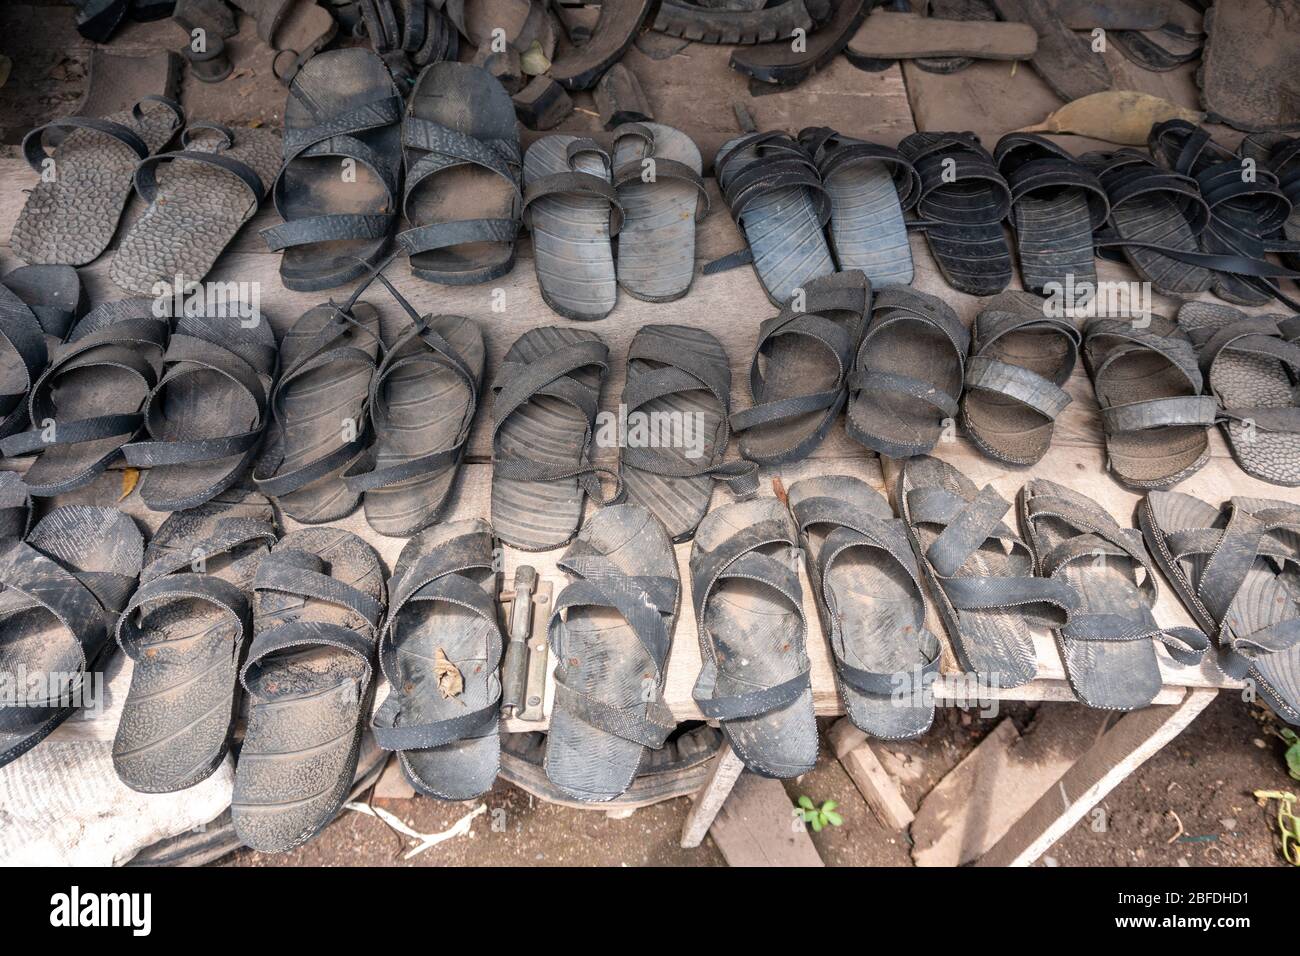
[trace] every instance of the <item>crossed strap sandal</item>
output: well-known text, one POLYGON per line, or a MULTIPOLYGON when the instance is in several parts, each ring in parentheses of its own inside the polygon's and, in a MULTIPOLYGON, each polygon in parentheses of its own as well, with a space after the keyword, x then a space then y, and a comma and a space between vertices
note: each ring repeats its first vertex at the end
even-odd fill
POLYGON ((1265 260, 1266 252, 1300 251, 1300 244, 1269 238, 1281 228, 1291 214, 1292 204, 1276 176, 1267 166, 1248 169, 1246 158, 1215 143, 1206 130, 1184 120, 1170 120, 1151 127, 1148 144, 1153 156, 1165 167, 1195 180, 1210 214, 1198 238, 1203 264, 1215 271, 1214 290, 1220 297, 1238 304, 1263 305, 1275 298, 1300 311, 1300 302, 1283 293, 1276 283, 1277 278, 1300 279, 1300 273, 1265 260))
POLYGON ((1084 326, 1084 357, 1097 398, 1105 437, 1108 469, 1125 485, 1146 489, 1170 487, 1199 470, 1209 459, 1208 430, 1218 419, 1218 402, 1211 396, 1202 395, 1203 377, 1193 344, 1182 329, 1163 316, 1152 315, 1145 326, 1131 319, 1095 318, 1084 326))
POLYGON ((730 428, 742 436, 740 448, 742 457, 768 466, 804 459, 824 440, 848 398, 850 372, 872 298, 871 286, 860 271, 836 273, 812 281, 796 300, 760 325, 758 340, 750 368, 749 385, 752 407, 731 413, 730 428))
POLYGON ((576 320, 597 320, 607 315, 617 302, 617 280, 611 240, 618 235, 623 223, 623 208, 612 178, 612 158, 592 139, 556 133, 537 140, 529 147, 524 160, 524 217, 532 235, 535 268, 542 299, 559 315, 576 320))
POLYGON ((1219 420, 1234 458, 1246 473, 1261 480, 1287 486, 1300 486, 1300 403, 1295 384, 1300 373, 1300 316, 1267 315, 1249 316, 1234 308, 1211 303, 1185 303, 1178 313, 1178 324, 1194 345, 1208 393, 1217 401, 1219 420))
POLYGON ((143 411, 160 378, 169 332, 168 320, 154 316, 152 300, 126 299, 103 304, 79 320, 66 343, 52 349, 49 365, 31 388, 27 410, 31 427, 0 440, 0 453, 7 457, 36 456, 23 477, 33 496, 50 497, 88 485, 118 457, 144 424, 143 411))
POLYGON ((1008 290, 993 298, 976 317, 964 376, 965 389, 961 402, 962 423, 974 443, 986 455, 1012 465, 1025 466, 1038 462, 1049 449, 1056 419, 1072 400, 1063 387, 1075 367, 1082 337, 1071 318, 1046 315, 1042 299, 1030 293, 1008 290))
POLYGON ((810 771, 816 763, 818 748, 799 567, 798 534, 786 506, 770 496, 725 505, 706 514, 694 538, 689 565, 702 664, 692 696, 706 718, 719 721, 726 738, 748 769, 763 776, 786 778, 810 771))
POLYGON ((283 284, 294 291, 315 291, 339 286, 363 276, 382 256, 397 223, 401 173, 400 123, 405 105, 383 61, 367 50, 352 48, 328 51, 312 58, 294 78, 286 98, 283 142, 284 162, 272 188, 273 203, 284 222, 260 232, 270 251, 282 251, 280 273, 283 284))
POLYGON ((1113 151, 1085 153, 1079 161, 1093 170, 1104 188, 1111 206, 1107 224, 1093 234, 1097 256, 1115 261, 1127 261, 1142 280, 1150 283, 1160 294, 1189 297, 1210 288, 1214 276, 1201 257, 1198 238, 1209 223, 1210 212, 1195 179, 1163 168, 1147 155, 1129 147, 1113 151))
POLYGON ((0 285, 0 380, 4 383, 0 398, 0 440, 25 429, 30 424, 28 402, 32 387, 45 369, 49 358, 46 340, 41 324, 23 299, 5 285, 0 285))
POLYGON ((835 273, 835 265, 823 231, 832 214, 832 203, 809 149, 784 132, 749 133, 726 142, 719 150, 714 161, 715 176, 732 217, 747 242, 745 248, 704 266, 706 276, 750 263, 772 303, 782 308, 799 289, 815 279, 835 273))
POLYGON ((113 762, 118 778, 134 791, 166 794, 190 788, 210 776, 224 761, 235 716, 239 663, 253 628, 249 590, 257 566, 278 538, 273 508, 267 498, 252 490, 232 489, 193 509, 168 516, 148 545, 140 584, 117 622, 116 641, 133 662, 131 682, 113 743, 113 762))
POLYGON ((406 777, 419 791, 440 799, 467 800, 487 792, 494 783, 500 763, 499 714, 502 689, 499 670, 503 649, 495 596, 494 541, 491 528, 480 519, 448 523, 423 530, 404 545, 389 584, 389 611, 379 638, 379 662, 391 689, 370 723, 378 747, 396 753, 406 777))
POLYGON ((916 204, 921 192, 921 181, 913 165, 893 148, 848 137, 826 127, 809 127, 799 132, 799 140, 813 158, 832 207, 829 225, 830 245, 840 271, 861 270, 876 289, 895 284, 909 285, 914 273, 904 214, 916 204))
POLYGON ((1216 636, 1218 647, 1217 665, 1230 676, 1250 681, 1262 696, 1287 723, 1300 726, 1300 611, 1295 600, 1300 562, 1300 509, 1290 502, 1234 496, 1219 509, 1191 495, 1175 492, 1152 492, 1145 497, 1138 509, 1139 524, 1154 557, 1190 613, 1207 634, 1216 636))
POLYGON ((993 159, 974 134, 917 132, 904 137, 899 146, 899 153, 914 166, 920 178, 920 190, 909 227, 923 231, 944 279, 956 290, 978 296, 992 295, 1007 287, 1012 277, 1011 251, 1002 222, 1012 213, 1012 192, 993 159))
POLYGON ((581 521, 586 494, 602 506, 621 498, 621 480, 615 471, 590 463, 600 391, 608 368, 608 346, 594 333, 568 327, 545 327, 525 332, 505 355, 492 386, 493 396, 492 524, 501 539, 522 550, 540 551, 562 546, 572 539, 581 521), (603 474, 615 481, 615 491, 606 497, 598 479, 603 474))
POLYGON ((280 350, 281 371, 269 396, 270 415, 264 453, 259 457, 252 475, 255 486, 279 505, 286 514, 303 523, 321 523, 343 517, 354 509, 363 491, 348 485, 343 476, 368 446, 370 387, 380 349, 379 313, 367 303, 351 301, 342 306, 324 304, 307 311, 284 336, 280 350))
POLYGON ((485 282, 508 273, 515 262, 515 243, 522 221, 521 159, 516 118, 511 98, 494 76, 482 67, 457 63, 435 63, 420 73, 401 124, 406 174, 402 209, 411 227, 399 233, 396 240, 409 257, 413 274, 428 281, 458 285, 485 282), (473 213, 477 218, 466 218, 465 195, 474 195, 473 213))
POLYGON ((1018 500, 1021 525, 1035 557, 1037 573, 1045 578, 1063 581, 1077 593, 1080 600, 1065 626, 1055 630, 1058 648, 1068 680, 1077 697, 1090 707, 1128 711, 1149 705, 1162 688, 1162 676, 1154 646, 1159 642, 1177 663, 1190 666, 1199 663, 1208 647, 1206 635, 1194 627, 1160 628, 1152 614, 1157 595, 1155 572, 1137 529, 1121 527, 1096 501, 1046 479, 1033 479, 1022 488, 1018 500))
POLYGON ((248 722, 236 770, 231 809, 234 831, 245 845, 264 852, 284 852, 310 840, 336 817, 353 783, 363 734, 373 697, 373 668, 378 630, 385 608, 384 568, 375 551, 355 534, 336 528, 309 528, 286 534, 258 564, 252 585, 254 637, 240 672, 240 681, 248 697, 248 722))
POLYGON ((925 625, 926 608, 917 563, 901 520, 895 517, 885 497, 864 482, 851 476, 825 476, 797 481, 788 491, 790 506, 799 531, 822 628, 831 649, 837 684, 847 714, 856 727, 880 739, 904 739, 926 732, 934 719, 934 701, 929 689, 940 668, 941 645, 925 625))
POLYGON ((1035 679, 1038 661, 1029 625, 1057 628, 1066 627, 1079 603, 1079 595, 1065 579, 1036 577, 1033 552, 1002 519, 1012 506, 989 484, 979 490, 967 476, 948 463, 926 455, 906 460, 893 489, 895 509, 901 516, 960 665, 998 688, 1018 687, 1035 679))
POLYGON ((74 116, 57 119, 29 131, 22 144, 23 157, 41 177, 31 189, 15 223, 10 241, 13 253, 26 262, 78 266, 94 261, 111 243, 130 197, 137 164, 168 144, 184 123, 184 113, 179 104, 163 96, 145 96, 131 108, 103 117, 74 116))
POLYGON ((955 422, 964 379, 969 332, 950 307, 940 299, 901 285, 882 289, 876 297, 866 332, 858 346, 848 381, 849 397, 845 429, 849 436, 866 447, 888 457, 904 458, 929 452, 941 437, 944 427, 955 422))
POLYGON ((628 418, 628 437, 620 451, 620 472, 628 501, 647 508, 664 525, 674 543, 688 540, 708 509, 715 481, 724 482, 737 497, 757 491, 757 464, 746 461, 724 462, 729 437, 730 369, 722 344, 708 332, 684 326, 648 325, 638 330, 628 351, 627 378, 621 404, 628 418), (664 433, 655 422, 681 422, 664 433))
POLYGON ((268 323, 260 320, 250 326, 236 319, 182 315, 178 320, 163 356, 164 373, 146 400, 143 417, 147 438, 122 446, 128 466, 149 469, 138 486, 142 501, 154 511, 176 511, 196 507, 231 486, 243 474, 260 448, 267 417, 268 396, 279 358, 274 334, 268 323))
POLYGON ((1053 287, 1058 291, 1068 285, 1096 287, 1096 275, 1093 233, 1106 224, 1111 210, 1107 194, 1095 172, 1046 137, 1028 133, 1009 133, 1000 139, 993 154, 999 170, 1005 177, 1011 191, 1011 220, 1014 227, 1022 281, 1027 289, 1042 294, 1053 287))
POLYGON ((647 748, 658 750, 678 725, 663 696, 669 654, 680 601, 680 584, 676 557, 663 527, 644 507, 624 503, 599 510, 556 564, 574 579, 558 594, 548 626, 548 640, 555 659, 555 698, 547 740, 545 771, 550 781, 577 801, 609 801, 627 791, 641 766, 647 748))
POLYGON ((10 688, 22 696, 0 704, 0 768, 28 752, 83 705, 98 702, 100 689, 87 687, 89 676, 101 671, 112 648, 113 625, 136 585, 144 553, 144 540, 132 520, 114 509, 75 505, 53 508, 24 539, 0 539, 0 672, 10 679, 10 688), (14 674, 26 676, 14 682, 14 674))

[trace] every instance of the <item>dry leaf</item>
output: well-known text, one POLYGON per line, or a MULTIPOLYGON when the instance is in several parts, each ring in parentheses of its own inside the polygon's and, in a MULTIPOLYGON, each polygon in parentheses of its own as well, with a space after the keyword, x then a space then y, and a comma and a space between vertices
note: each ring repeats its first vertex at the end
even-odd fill
POLYGON ((534 40, 532 44, 520 57, 521 71, 524 75, 535 76, 543 74, 551 68, 551 61, 547 58, 539 41, 534 40))
POLYGON ((1054 111, 1039 124, 1023 128, 1016 132, 1030 132, 1079 135, 1124 145, 1145 145, 1152 125, 1171 119, 1182 119, 1196 124, 1204 120, 1204 114, 1183 107, 1158 97, 1135 91, 1107 91, 1079 98, 1054 111))
POLYGON ((138 483, 140 476, 140 469, 132 467, 127 467, 122 471, 121 492, 119 502, 125 500, 132 492, 138 483))
POLYGON ((457 667, 449 660, 441 647, 435 653, 434 668, 439 690, 444 699, 449 699, 462 693, 464 689, 463 677, 457 667))

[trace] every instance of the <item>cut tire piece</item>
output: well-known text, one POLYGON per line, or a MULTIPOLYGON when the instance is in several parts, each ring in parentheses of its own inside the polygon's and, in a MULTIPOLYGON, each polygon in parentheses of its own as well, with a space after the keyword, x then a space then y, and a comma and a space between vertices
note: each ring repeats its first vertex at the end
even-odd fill
POLYGON ((585 90, 593 87, 607 69, 625 54, 651 11, 653 0, 604 0, 600 6, 599 19, 590 38, 580 46, 558 53, 552 61, 549 75, 569 90, 585 90))
POLYGON ((812 32, 813 20, 803 0, 782 0, 756 9, 738 8, 679 0, 662 0, 652 26, 656 31, 689 40, 711 44, 750 45, 792 36, 796 29, 812 32))
POLYGON ((1204 108, 1221 122, 1246 132, 1300 130, 1300 103, 1295 94, 1294 77, 1300 74, 1300 19, 1293 4, 1267 0, 1237 0, 1231 3, 1217 4, 1205 13, 1204 28, 1207 34, 1197 79, 1204 108))
POLYGON ((1031 58, 1037 50, 1037 34, 1029 24, 990 21, 981 19, 958 23, 939 17, 878 9, 869 15, 845 49, 845 56, 853 63, 864 60, 924 60, 945 63, 951 60, 1023 60, 1031 58))
MULTIPOLYGON (((997 22, 998 18, 990 0, 930 0, 928 7, 928 17, 935 19, 941 19, 960 22, 997 22)), ((975 61, 968 57, 947 57, 943 58, 919 58, 914 62, 921 70, 940 75, 946 75, 958 72, 971 66, 975 61)), ((1035 50, 1037 45, 1037 34, 1035 30, 1035 50)), ((851 50, 848 54, 852 63, 851 50)))
POLYGON ((1050 6, 1037 0, 991 0, 1002 20, 1027 23, 1038 32, 1038 48, 1030 63, 1052 92, 1066 102, 1111 89, 1114 80, 1101 54, 1093 51, 1089 42, 1069 29, 1050 6))
POLYGON ((751 79, 751 94, 756 86, 771 85, 787 88, 797 85, 828 64, 844 49, 867 15, 868 7, 866 0, 833 0, 832 20, 807 36, 804 51, 795 52, 788 39, 747 47, 739 47, 732 52, 729 66, 751 79))
POLYGON ((46 338, 47 347, 51 348, 65 341, 72 327, 86 312, 90 303, 75 268, 64 265, 30 265, 17 268, 0 278, 0 284, 7 288, 25 303, 40 324, 46 338))

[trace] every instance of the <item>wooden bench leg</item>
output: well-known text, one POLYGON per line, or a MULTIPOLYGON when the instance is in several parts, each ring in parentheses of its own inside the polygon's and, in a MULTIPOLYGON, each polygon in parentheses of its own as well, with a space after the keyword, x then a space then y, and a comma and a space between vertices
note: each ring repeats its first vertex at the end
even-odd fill
POLYGON ((717 754, 709 779, 694 798, 694 803, 683 826, 681 844, 682 848, 694 848, 699 846, 744 768, 743 762, 734 752, 729 743, 724 742, 717 754))
POLYGON ((1125 715, 1092 746, 977 862, 977 866, 1027 866, 1033 863, 1125 778, 1179 734, 1218 694, 1214 688, 1190 688, 1180 704, 1148 707, 1125 715))

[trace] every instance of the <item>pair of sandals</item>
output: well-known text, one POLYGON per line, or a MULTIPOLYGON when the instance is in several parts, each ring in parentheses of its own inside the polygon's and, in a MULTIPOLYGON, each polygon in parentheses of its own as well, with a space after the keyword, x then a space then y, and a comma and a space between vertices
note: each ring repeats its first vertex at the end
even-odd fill
POLYGON ((479 324, 460 315, 421 315, 376 271, 410 319, 398 332, 382 336, 378 310, 359 299, 370 282, 361 284, 345 304, 324 303, 306 312, 285 335, 281 348, 281 372, 269 397, 269 426, 265 451, 254 467, 253 483, 288 515, 307 525, 342 519, 363 502, 366 520, 378 534, 408 537, 438 520, 452 492, 479 399, 485 361, 485 342, 479 324))
POLYGON ((696 221, 706 214, 710 205, 701 173, 702 161, 696 144, 683 132, 656 122, 635 122, 615 128, 612 155, 590 139, 561 133, 541 138, 530 147, 524 159, 524 210, 532 238, 535 267, 542 298, 559 315, 584 322, 604 318, 615 307, 619 288, 643 301, 666 302, 683 297, 691 287, 695 265, 696 221), (618 238, 616 255, 612 240, 618 238))
POLYGON ((147 205, 141 216, 128 227, 109 266, 109 277, 121 288, 138 295, 159 295, 159 287, 170 289, 180 275, 188 283, 201 281, 238 231, 255 214, 279 165, 279 135, 267 130, 228 127, 204 121, 187 122, 179 104, 162 96, 147 96, 128 110, 106 117, 66 117, 33 129, 23 140, 23 155, 39 176, 15 224, 10 246, 22 260, 35 264, 85 265, 99 257, 113 240, 133 189, 147 205), (180 150, 161 151, 180 132, 180 150))
POLYGON ((629 347, 627 377, 619 414, 598 422, 600 392, 609 366, 607 345, 594 333, 570 327, 545 327, 524 333, 507 352, 493 384, 493 426, 492 521, 498 535, 513 547, 532 552, 565 546, 579 530, 587 497, 608 506, 624 498, 652 512, 674 542, 688 540, 708 509, 715 481, 725 481, 737 495, 749 494, 756 488, 756 469, 751 463, 723 461, 729 437, 730 371, 724 347, 710 333, 682 326, 652 325, 640 329, 629 347), (618 471, 593 462, 593 445, 620 448, 618 471), (613 494, 606 494, 599 483, 601 475, 616 482, 613 494))
MULTIPOLYGON (((0 322, 11 345, 26 342, 14 352, 28 358, 26 396, 10 410, 0 452, 6 457, 35 456, 23 479, 33 496, 50 497, 86 486, 119 458, 131 466, 150 469, 138 485, 141 498, 152 510, 173 511, 194 507, 230 487, 253 460, 260 447, 278 351, 268 322, 183 313, 174 323, 159 315, 154 300, 128 299, 102 304, 72 323, 65 340, 48 347, 48 364, 40 371, 38 360, 46 345, 34 333, 40 326, 15 297, 0 322)), ((72 299, 72 279, 59 286, 60 272, 41 282, 51 298, 72 299)))
POLYGON ((215 772, 229 751, 241 687, 247 702, 247 722, 237 762, 231 809, 235 831, 245 845, 267 852, 282 852, 307 842, 336 816, 352 784, 374 687, 373 669, 386 596, 383 565, 372 548, 353 533, 334 528, 311 528, 280 535, 271 503, 255 490, 231 489, 199 508, 169 516, 145 550, 141 582, 117 619, 116 639, 135 666, 111 752, 118 777, 130 788, 147 793, 171 793, 192 787, 215 772))
POLYGON ((523 208, 518 132, 512 100, 497 80, 483 68, 452 62, 432 63, 421 72, 407 101, 403 99, 384 61, 370 51, 357 48, 329 51, 312 58, 295 77, 286 100, 284 161, 271 193, 282 223, 261 231, 269 249, 282 252, 279 276, 286 287, 301 292, 333 288, 363 277, 383 260, 394 235, 414 274, 430 282, 459 285, 486 282, 511 270, 523 208), (465 194, 473 194, 476 218, 464 218, 461 208, 465 194), (397 233, 401 218, 410 227, 397 233))

